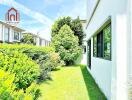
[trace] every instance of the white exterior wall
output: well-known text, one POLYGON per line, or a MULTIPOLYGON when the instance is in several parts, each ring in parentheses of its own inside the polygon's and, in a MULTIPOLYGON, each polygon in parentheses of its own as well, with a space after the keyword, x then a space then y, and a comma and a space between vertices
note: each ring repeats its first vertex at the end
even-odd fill
POLYGON ((14 32, 12 28, 10 28, 9 32, 10 30, 9 37, 9 42, 13 42, 14 40, 14 32))
POLYGON ((39 43, 40 39, 39 37, 36 37, 36 46, 37 46, 41 45, 39 44, 40 42, 39 43))
POLYGON ((111 90, 110 92, 111 88, 111 74, 112 62, 108 60, 106 60, 99 58, 93 57, 93 37, 91 40, 91 57, 92 55, 91 60, 91 69, 89 69, 90 72, 94 78, 96 82, 99 86, 102 91, 103 91, 106 96, 106 97, 110 98, 111 96, 111 90))
POLYGON ((5 42, 4 36, 5 28, 8 27, 9 29, 9 42, 14 42, 15 41, 19 42, 21 38, 21 33, 22 35, 21 31, 19 31, 16 29, 8 25, 7 25, 0 23, 0 41, 5 42), (19 40, 14 40, 14 31, 18 31, 20 33, 19 37, 20 36, 19 40))
MULTIPOLYGON (((91 58, 92 67, 91 65, 92 69, 90 71, 93 76, 101 89, 109 100, 127 100, 127 73, 128 69, 127 69, 129 58, 130 60, 130 52, 128 52, 128 45, 129 47, 131 43, 128 43, 130 35, 129 31, 128 30, 128 26, 130 25, 130 21, 128 24, 128 18, 127 10, 128 0, 100 0, 99 4, 96 9, 94 14, 86 30, 87 36, 87 40, 91 38, 94 34, 106 21, 109 17, 110 16, 111 16, 112 34, 112 61, 110 61, 98 58, 94 58, 93 55, 93 47, 91 47, 91 52, 92 60, 91 58)), ((88 12, 87 10, 88 16, 88 21, 95 5, 98 0, 88 0, 88 12)), ((93 42, 91 45, 93 46, 93 42)))
POLYGON ((5 27, 5 25, 1 25, 4 26, 2 28, 3 32, 2 30, 2 35, 3 41, 2 39, 3 43, 5 39, 4 37, 5 27))
POLYGON ((45 46, 45 40, 42 40, 42 46, 45 46))
POLYGON ((0 40, 1 42, 3 38, 2 35, 2 24, 0 24, 0 40))

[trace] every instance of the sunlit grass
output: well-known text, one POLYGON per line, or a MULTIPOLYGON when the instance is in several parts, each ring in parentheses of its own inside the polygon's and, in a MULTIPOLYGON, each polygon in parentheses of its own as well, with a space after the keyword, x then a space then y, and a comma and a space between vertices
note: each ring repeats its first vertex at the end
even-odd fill
POLYGON ((83 67, 77 66, 72 66, 68 67, 62 67, 57 70, 52 72, 52 80, 47 80, 40 84, 40 89, 42 94, 39 100, 105 100, 105 98, 101 91, 100 90, 95 83, 95 82, 89 73, 87 72, 86 67, 82 66, 83 67))

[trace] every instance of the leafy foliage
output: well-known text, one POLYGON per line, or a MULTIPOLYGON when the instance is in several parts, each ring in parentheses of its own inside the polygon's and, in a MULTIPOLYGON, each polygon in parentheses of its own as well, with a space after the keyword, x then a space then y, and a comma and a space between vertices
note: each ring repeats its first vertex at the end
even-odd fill
POLYGON ((79 45, 83 45, 83 39, 85 36, 84 32, 83 31, 83 27, 79 17, 77 18, 76 19, 72 21, 71 28, 74 33, 75 36, 78 36, 79 41, 79 45))
POLYGON ((14 74, 10 74, 0 69, 0 99, 5 99, 3 100, 12 99, 11 91, 12 93, 15 88, 15 86, 13 82, 15 77, 15 75, 14 74))
POLYGON ((11 73, 14 73, 15 75, 15 80, 16 88, 20 89, 24 88, 22 89, 26 89, 32 82, 38 78, 40 70, 39 72, 39 66, 29 58, 25 55, 17 51, 12 52, 8 51, 7 51, 3 53, 0 53, 0 68, 11 73))
POLYGON ((74 36, 73 32, 68 25, 64 25, 60 30, 58 34, 56 35, 55 36, 52 41, 53 46, 55 47, 56 51, 57 52, 59 53, 61 58, 65 63, 67 65, 73 64, 74 62, 79 56, 81 52, 81 50, 79 46, 78 45, 78 38, 75 36, 74 36))
POLYGON ((76 19, 72 20, 71 17, 62 17, 64 18, 60 18, 56 21, 55 22, 53 26, 52 27, 52 35, 51 33, 52 37, 52 38, 60 32, 58 31, 62 28, 60 27, 64 27, 62 26, 65 25, 65 24, 69 26, 70 26, 70 27, 72 30, 74 35, 76 35, 78 37, 79 41, 78 40, 79 45, 82 45, 83 43, 83 39, 85 35, 83 31, 83 27, 81 21, 79 17, 76 19))
POLYGON ((38 88, 36 84, 34 82, 32 85, 27 88, 25 92, 21 89, 22 90, 15 90, 16 86, 14 82, 15 80, 15 74, 10 74, 9 72, 5 72, 5 71, 0 69, 0 74, 1 72, 0 77, 0 100, 32 100, 37 98, 39 93, 40 93, 38 88))
POLYGON ((21 38, 21 43, 27 44, 31 44, 35 45, 36 43, 35 36, 32 34, 28 33, 24 33, 22 39, 21 38))
POLYGON ((38 64, 40 69, 40 74, 39 79, 45 79, 50 77, 50 71, 55 68, 59 65, 61 65, 61 61, 62 62, 58 54, 53 52, 56 51, 53 48, 49 47, 40 47, 29 45, 11 45, 3 44, 5 45, 1 45, 0 48, 1 51, 8 51, 6 50, 12 51, 16 50, 25 54, 38 64), (56 56, 56 59, 53 57, 56 56))

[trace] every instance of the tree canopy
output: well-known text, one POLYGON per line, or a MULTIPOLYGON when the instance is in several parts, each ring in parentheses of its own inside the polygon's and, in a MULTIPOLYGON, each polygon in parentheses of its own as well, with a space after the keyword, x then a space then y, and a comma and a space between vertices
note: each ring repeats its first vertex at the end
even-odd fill
POLYGON ((65 24, 69 26, 73 32, 73 34, 77 36, 79 40, 78 42, 80 46, 83 45, 83 39, 85 35, 83 31, 83 27, 81 21, 79 17, 73 20, 73 19, 70 18, 72 17, 62 17, 64 18, 59 18, 59 19, 55 21, 54 25, 52 27, 52 35, 51 33, 52 37, 53 37, 58 34, 58 33, 61 28, 61 26, 62 28, 64 24, 65 26, 65 24))
POLYGON ((29 33, 24 33, 22 38, 21 41, 23 43, 27 44, 31 44, 35 45, 36 42, 35 39, 34 35, 33 35, 29 33))
POLYGON ((58 33, 58 34, 55 35, 52 39, 52 43, 56 50, 56 52, 57 52, 59 53, 61 58, 65 63, 67 65, 73 64, 74 62, 79 56, 81 52, 81 48, 79 46, 78 41, 78 37, 73 34, 74 33, 69 26, 65 24, 65 25, 62 26, 58 33))

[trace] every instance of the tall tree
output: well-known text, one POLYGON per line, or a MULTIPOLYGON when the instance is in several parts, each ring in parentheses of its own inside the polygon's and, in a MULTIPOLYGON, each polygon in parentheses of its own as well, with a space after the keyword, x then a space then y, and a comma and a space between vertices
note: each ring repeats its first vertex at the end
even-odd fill
POLYGON ((52 44, 55 48, 56 52, 57 52, 59 53, 61 58, 65 63, 66 65, 70 65, 75 63, 74 62, 79 56, 81 52, 81 49, 78 44, 78 40, 77 36, 74 35, 72 30, 71 29, 68 25, 63 25, 59 31, 58 34, 55 35, 52 39, 52 44))
POLYGON ((79 45, 83 45, 83 39, 85 35, 83 31, 83 27, 80 19, 78 16, 78 18, 73 20, 71 24, 71 28, 73 32, 74 30, 74 35, 78 36, 79 41, 79 45))
POLYGON ((58 33, 62 26, 66 24, 66 25, 70 26, 71 30, 72 28, 73 34, 77 36, 79 40, 79 42, 78 42, 80 46, 83 44, 83 39, 85 35, 83 31, 83 27, 80 18, 79 20, 79 16, 77 19, 72 20, 71 17, 62 17, 64 18, 60 18, 56 21, 55 22, 53 26, 52 27, 52 34, 51 34, 53 38, 57 33, 58 35, 58 33))
POLYGON ((35 45, 36 43, 34 35, 29 33, 24 33, 22 39, 21 38, 21 43, 30 44, 31 44, 35 45))

